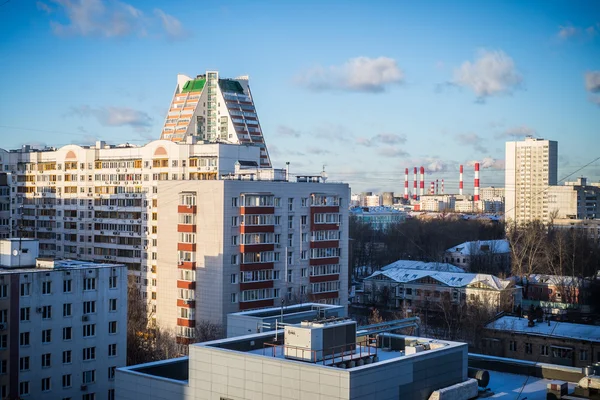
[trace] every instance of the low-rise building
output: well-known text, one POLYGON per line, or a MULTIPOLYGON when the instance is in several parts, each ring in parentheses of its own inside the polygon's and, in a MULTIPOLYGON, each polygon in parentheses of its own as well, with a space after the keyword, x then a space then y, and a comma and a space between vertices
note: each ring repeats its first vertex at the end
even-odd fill
POLYGON ((443 304, 447 302, 451 304, 478 304, 497 310, 509 308, 521 303, 521 288, 515 285, 512 280, 505 280, 489 274, 482 274, 434 271, 397 268, 388 268, 376 272, 364 279, 364 294, 356 297, 356 303, 371 304, 376 303, 398 308, 405 307, 423 307, 433 304, 443 304))
POLYGON ((141 398, 160 400, 231 399, 367 399, 389 400, 401 398, 418 400, 430 398, 434 391, 456 385, 451 392, 464 390, 466 386, 473 386, 475 397, 477 383, 468 379, 467 344, 385 333, 358 337, 354 320, 333 320, 308 322, 287 326, 282 330, 191 345, 188 357, 122 368, 117 371, 117 396, 123 400, 137 400, 141 398))
POLYGON ((0 370, 0 398, 27 398, 35 399, 54 398, 114 399, 115 368, 126 365, 127 285, 127 268, 123 265, 66 260, 36 259, 39 248, 39 241, 31 239, 0 239, 0 370))
POLYGON ((483 266, 488 270, 495 270, 501 272, 510 270, 510 260, 511 250, 508 240, 505 239, 495 240, 471 241, 460 244, 446 250, 444 256, 444 262, 455 264, 460 266, 468 271, 481 269, 483 266))
POLYGON ((383 206, 376 207, 355 207, 350 210, 350 216, 354 217, 361 223, 370 225, 373 229, 380 230, 386 229, 388 226, 403 222, 406 218, 406 213, 395 208, 383 206))
POLYGON ((587 325, 553 321, 535 322, 531 327, 528 319, 511 316, 503 316, 485 326, 481 350, 485 354, 501 357, 515 358, 523 360, 577 367, 584 367, 600 361, 600 326, 587 325))

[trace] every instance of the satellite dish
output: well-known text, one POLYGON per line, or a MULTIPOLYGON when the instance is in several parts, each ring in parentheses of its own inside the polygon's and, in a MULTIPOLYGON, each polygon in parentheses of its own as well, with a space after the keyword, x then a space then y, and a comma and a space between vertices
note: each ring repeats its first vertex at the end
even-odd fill
POLYGON ((18 256, 19 252, 19 251, 15 249, 15 251, 14 249, 12 253, 13 255, 14 256, 18 256))

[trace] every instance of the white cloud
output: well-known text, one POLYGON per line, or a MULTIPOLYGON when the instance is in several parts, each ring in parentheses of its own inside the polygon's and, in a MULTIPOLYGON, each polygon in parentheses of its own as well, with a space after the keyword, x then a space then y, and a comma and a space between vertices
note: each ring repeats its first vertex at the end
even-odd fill
POLYGON ((326 122, 327 123, 322 123, 315 127, 312 132, 311 135, 316 137, 320 139, 325 139, 325 140, 345 142, 354 137, 354 135, 349 129, 342 125, 326 122))
POLYGON ((461 144, 465 145, 472 146, 474 150, 483 153, 487 153, 487 149, 482 145, 483 141, 483 138, 477 134, 473 133, 466 134, 461 134, 457 135, 457 141, 461 144))
POLYGON ((404 79, 404 74, 394 59, 386 57, 371 58, 365 57, 350 58, 344 65, 324 67, 318 66, 303 73, 296 78, 297 82, 311 90, 318 91, 348 91, 378 93, 384 92, 389 86, 403 83, 404 79))
POLYGON ((51 13, 53 10, 45 3, 37 0, 36 5, 38 9, 47 13, 51 13))
POLYGON ((172 39, 183 37, 186 33, 180 21, 176 18, 158 9, 154 9, 154 18, 146 16, 141 10, 127 3, 116 0, 52 0, 58 8, 54 11, 44 3, 37 2, 38 9, 54 14, 56 18, 60 18, 63 13, 67 21, 59 22, 55 20, 50 21, 52 31, 59 36, 96 36, 109 38, 136 35, 141 37, 146 36, 154 31, 158 32, 157 25, 162 27, 161 33, 172 39))
POLYGON ((587 36, 588 39, 593 39, 597 35, 600 28, 600 23, 597 23, 586 28, 584 27, 580 27, 569 24, 563 26, 559 26, 559 30, 557 34, 558 38, 565 41, 576 37, 587 36))
POLYGON ((538 133, 535 129, 524 125, 520 125, 522 126, 511 127, 500 133, 495 137, 500 138, 509 137, 516 138, 530 136, 534 136, 538 133))
POLYGON ((72 109, 73 114, 85 117, 95 117, 99 123, 104 126, 116 127, 121 126, 130 126, 139 131, 143 131, 152 125, 152 119, 147 113, 129 108, 125 107, 105 107, 93 108, 89 106, 82 106, 72 109))
POLYGON ((301 137, 300 136, 300 132, 297 130, 288 126, 284 125, 278 125, 276 129, 277 134, 281 136, 301 137))
POLYGON ((600 71, 590 71, 585 74, 585 84, 586 90, 592 93, 599 93, 600 91, 600 71))
POLYGON ((468 167, 469 166, 474 166, 475 163, 479 162, 480 164, 480 168, 485 169, 503 170, 505 167, 505 160, 501 159, 495 159, 490 157, 486 157, 481 160, 475 160, 467 162, 468 167))
POLYGON ((407 140, 405 135, 392 134, 386 133, 376 135, 371 138, 360 137, 356 139, 357 144, 367 147, 379 146, 380 145, 389 145, 404 144, 407 140))
POLYGON ((313 146, 308 146, 310 147, 307 147, 306 151, 308 154, 309 155, 322 155, 331 154, 331 152, 325 148, 313 146))
POLYGON ((522 81, 522 77, 517 70, 513 59, 502 51, 491 51, 483 50, 478 53, 477 59, 473 62, 467 61, 462 64, 460 68, 456 69, 454 75, 454 84, 472 89, 480 101, 484 101, 486 97, 505 94, 510 94, 515 89, 519 87, 522 81))
POLYGON ((406 157, 410 154, 405 151, 399 148, 393 147, 387 147, 379 149, 377 153, 381 156, 386 157, 406 157))
POLYGON ((160 19, 164 30, 167 36, 171 39, 183 38, 183 37, 187 36, 187 32, 184 29, 182 23, 178 19, 171 15, 167 14, 163 11, 159 9, 155 9, 154 12, 156 16, 160 19))
POLYGON ((559 29, 560 27, 558 34, 559 38, 563 39, 567 39, 574 36, 578 35, 580 31, 579 28, 574 27, 570 25, 566 25, 568 26, 560 26, 559 29))

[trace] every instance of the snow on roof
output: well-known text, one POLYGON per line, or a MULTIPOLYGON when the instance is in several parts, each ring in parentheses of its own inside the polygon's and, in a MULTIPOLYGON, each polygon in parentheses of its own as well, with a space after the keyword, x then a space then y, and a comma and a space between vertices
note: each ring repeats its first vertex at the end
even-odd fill
POLYGON ((564 322, 551 321, 549 326, 547 322, 537 323, 532 327, 528 327, 528 319, 509 316, 504 316, 486 325, 486 329, 514 332, 535 335, 540 335, 548 337, 553 337, 577 339, 589 341, 600 342, 600 326, 579 324, 564 322))
POLYGON ((582 283, 582 279, 575 277, 557 275, 535 274, 531 274, 526 279, 529 283, 534 284, 545 284, 559 286, 563 285, 568 286, 578 286, 582 283))
POLYGON ((458 253, 465 256, 468 255, 473 255, 486 254, 490 252, 497 254, 506 253, 510 253, 510 248, 508 240, 504 239, 499 240, 495 240, 475 241, 464 242, 445 251, 447 252, 454 253, 458 253))
MULTIPOLYGON (((553 380, 527 376, 489 370, 490 376, 490 382, 488 386, 492 393, 496 393, 491 397, 495 399, 508 400, 522 399, 533 400, 546 400, 547 386, 553 380)), ((572 392, 576 384, 569 382, 569 391, 572 392)))
POLYGON ((465 272, 465 270, 461 268, 448 263, 432 262, 427 262, 411 260, 398 260, 381 268, 383 270, 395 268, 409 269, 426 270, 432 271, 455 272, 465 272))
POLYGON ((377 213, 381 214, 386 213, 401 214, 405 213, 403 211, 387 206, 372 206, 368 207, 355 207, 349 210, 351 214, 377 214, 377 213))
POLYGON ((426 277, 430 277, 450 287, 465 287, 471 284, 480 282, 495 290, 503 290, 511 284, 511 280, 503 280, 495 276, 487 274, 433 271, 411 269, 393 268, 387 268, 389 269, 377 271, 364 280, 370 280, 377 279, 378 276, 384 276, 398 283, 408 283, 426 277))

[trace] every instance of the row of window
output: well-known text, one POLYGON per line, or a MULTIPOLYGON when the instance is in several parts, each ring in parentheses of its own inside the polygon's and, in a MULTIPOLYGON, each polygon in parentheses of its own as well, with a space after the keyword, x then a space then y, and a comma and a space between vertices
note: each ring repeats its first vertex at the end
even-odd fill
MULTIPOLYGON (((41 314, 42 319, 51 319, 53 314, 53 306, 49 305, 38 307, 35 308, 35 312, 41 314)), ((83 313, 84 315, 96 313, 96 301, 85 301, 83 304, 83 313)), ((20 310, 20 322, 27 322, 31 320, 32 311, 31 307, 22 307, 20 310)), ((72 303, 64 303, 62 317, 72 317, 72 303)), ((117 298, 108 299, 108 312, 117 312, 117 298)), ((0 322, 7 322, 7 310, 0 310, 0 322)))
MULTIPOLYGON (((554 358, 559 358, 572 360, 573 356, 573 352, 574 352, 572 348, 555 346, 543 345, 539 345, 539 355, 544 356, 551 356, 554 358)), ((579 349, 579 361, 587 361, 589 358, 589 350, 585 349, 579 349)), ((534 343, 525 342, 524 345, 524 350, 526 354, 533 354, 534 348, 534 343)), ((520 344, 516 341, 509 341, 509 350, 513 352, 517 352, 520 344)))
MULTIPOLYGON (((96 337, 96 324, 84 324, 82 327, 82 337, 86 338, 88 337, 96 337)), ((48 344, 52 342, 53 333, 52 329, 45 329, 41 331, 41 342, 44 344, 48 344)), ((29 346, 31 343, 31 332, 20 332, 20 346, 29 346)), ((63 327, 62 334, 63 340, 72 340, 73 336, 72 327, 63 327)), ((117 321, 110 321, 108 324, 108 334, 117 334, 117 321)))
MULTIPOLYGON (((83 291, 90 291, 97 290, 97 278, 84 278, 82 287, 83 291)), ((24 297, 32 295, 32 282, 25 282, 20 284, 20 296, 24 297)), ((49 295, 53 294, 53 281, 47 280, 49 281, 43 281, 41 287, 41 293, 44 295, 49 295)), ((73 293, 73 284, 72 279, 65 279, 63 282, 62 293, 73 293)), ((117 276, 109 276, 108 283, 109 289, 117 289, 118 278, 117 276)), ((0 298, 8 296, 8 285, 0 285, 0 298)))
MULTIPOLYGON (((96 347, 88 347, 82 349, 82 361, 92 361, 96 360, 96 347)), ((22 372, 30 370, 31 364, 31 356, 24 356, 19 358, 19 370, 22 372)), ((40 359, 42 368, 52 368, 52 353, 46 353, 41 355, 40 359)), ((72 350, 62 352, 62 364, 72 364, 72 350)), ((113 357, 117 356, 117 344, 109 344, 107 354, 109 357, 113 357)), ((3 359, 1 368, 5 371, 6 361, 3 359)))
MULTIPOLYGON (((96 370, 89 370, 87 371, 83 371, 82 376, 82 386, 96 382, 96 370)), ((31 381, 21 381, 19 384, 19 396, 26 396, 30 394, 31 388, 31 381)), ((48 392, 52 390, 52 380, 49 376, 41 379, 40 387, 42 392, 48 392)), ((73 378, 71 374, 62 375, 61 381, 63 389, 70 389, 73 385, 73 378)), ((112 366, 108 368, 108 379, 112 381, 115 377, 116 367, 112 366)), ((95 400, 96 398, 95 393, 84 393, 81 398, 83 400, 95 400)), ((110 389, 108 393, 108 400, 114 400, 115 396, 114 389, 110 389)), ((2 389, 2 396, 3 398, 8 394, 3 392, 6 390, 4 386, 2 389)), ((72 400, 68 396, 67 398, 63 398, 63 400, 72 400)))

